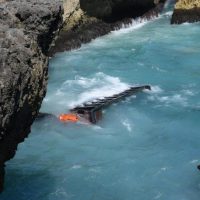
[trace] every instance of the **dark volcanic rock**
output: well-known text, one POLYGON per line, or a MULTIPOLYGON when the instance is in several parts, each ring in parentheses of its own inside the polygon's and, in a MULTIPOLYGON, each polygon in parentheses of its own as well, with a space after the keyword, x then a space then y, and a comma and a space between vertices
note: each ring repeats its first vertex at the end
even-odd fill
POLYGON ((159 0, 144 0, 140 1, 136 0, 101 0, 103 1, 95 0, 80 0, 80 6, 82 10, 86 12, 89 16, 91 16, 103 19, 109 21, 114 21, 129 17, 141 16, 143 14, 147 11, 155 6, 155 4, 159 2, 159 0))
POLYGON ((24 0, 6 1, 4 0, 0 5, 0 192, 3 187, 4 167, 4 163, 14 156, 18 143, 23 141, 30 131, 30 127, 37 114, 46 91, 47 79, 47 72, 48 58, 46 55, 52 40, 56 32, 60 27, 62 23, 62 3, 58 0, 24 0))
MULTIPOLYGON (((117 18, 110 18, 109 21, 99 18, 93 17, 86 15, 80 7, 80 4, 77 4, 73 12, 69 15, 65 21, 63 28, 60 32, 59 36, 56 41, 54 46, 49 50, 49 56, 53 56, 57 52, 61 52, 66 50, 70 50, 76 48, 78 48, 84 43, 90 42, 91 40, 103 35, 107 34, 112 31, 120 28, 127 25, 132 24, 133 18, 129 16, 121 16, 122 19, 117 18)), ((163 10, 164 3, 155 4, 152 9, 153 1, 149 1, 150 7, 145 6, 145 9, 141 8, 140 10, 140 14, 133 12, 134 18, 141 16, 140 17, 141 20, 154 18, 156 16, 163 10)), ((145 5, 143 4, 137 3, 140 5, 145 5)), ((91 3, 93 6, 96 4, 91 3)), ((103 0, 98 2, 104 2, 103 0)), ((97 8, 95 6, 94 10, 97 8)), ((92 2, 90 1, 88 0, 88 2, 92 2)), ((92 9, 92 7, 89 8, 92 9)))

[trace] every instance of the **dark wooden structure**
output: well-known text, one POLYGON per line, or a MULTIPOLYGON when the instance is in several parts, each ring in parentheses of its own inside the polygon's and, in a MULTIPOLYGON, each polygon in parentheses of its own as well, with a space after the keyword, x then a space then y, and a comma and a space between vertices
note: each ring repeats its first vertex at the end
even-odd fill
POLYGON ((145 86, 132 87, 118 94, 108 97, 106 97, 102 99, 98 99, 91 102, 87 102, 80 106, 78 106, 70 110, 71 112, 76 114, 83 118, 84 118, 94 124, 98 122, 102 117, 102 110, 110 105, 119 101, 138 92, 140 92, 144 90, 145 89, 151 90, 151 87, 148 85, 143 85, 145 86))

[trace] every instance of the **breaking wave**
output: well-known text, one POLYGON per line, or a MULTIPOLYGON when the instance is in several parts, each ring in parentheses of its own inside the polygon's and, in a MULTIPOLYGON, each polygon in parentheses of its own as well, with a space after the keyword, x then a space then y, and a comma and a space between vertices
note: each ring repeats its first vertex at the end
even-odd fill
POLYGON ((63 105, 65 108, 65 110, 81 104, 87 101, 91 101, 98 98, 102 98, 116 94, 121 92, 129 88, 131 86, 128 84, 123 82, 117 77, 107 75, 101 72, 99 72, 94 75, 94 77, 88 78, 80 76, 76 76, 74 79, 68 80, 62 83, 60 88, 58 89, 53 93, 45 99, 46 104, 54 102, 57 106, 56 106, 59 113, 62 109, 63 111, 63 105))

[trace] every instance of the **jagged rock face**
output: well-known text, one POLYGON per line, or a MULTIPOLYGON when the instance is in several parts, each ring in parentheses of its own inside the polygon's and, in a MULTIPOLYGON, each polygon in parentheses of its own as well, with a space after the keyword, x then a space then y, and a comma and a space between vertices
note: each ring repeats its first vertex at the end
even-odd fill
POLYGON ((143 18, 151 18, 156 16, 162 10, 165 0, 144 0, 142 1, 130 0, 71 0, 64 0, 64 8, 65 12, 64 17, 65 21, 64 25, 54 46, 50 49, 49 55, 52 56, 57 52, 61 52, 67 50, 78 48, 84 43, 90 42, 91 40, 103 35, 107 34, 111 31, 121 28, 122 24, 125 25, 132 23, 132 19, 139 16, 143 18), (130 7, 131 14, 125 11, 127 7, 130 7), (115 8, 118 8, 118 10, 113 11, 115 8), (112 11, 105 11, 111 9, 112 11), (113 16, 113 12, 115 13, 113 16))
POLYGON ((186 22, 195 22, 200 21, 200 1, 198 0, 178 0, 176 4, 175 5, 174 14, 173 12, 171 23, 174 24, 180 24, 186 22))
POLYGON ((138 15, 138 16, 144 13, 144 11, 148 11, 151 7, 152 8, 161 1, 157 0, 100 0, 102 1, 96 0, 80 0, 80 5, 81 7, 88 15, 103 19, 109 21, 113 21, 121 19, 125 17, 134 17, 138 15))
POLYGON ((56 32, 60 27, 62 23, 62 15, 63 11, 62 6, 62 2, 59 0, 50 1, 52 0, 22 0, 6 1, 4 0, 0 5, 0 192, 3 188, 4 166, 5 162, 14 156, 18 143, 23 141, 30 131, 30 127, 39 109, 46 92, 47 78, 47 72, 48 58, 46 55, 52 40, 56 32))

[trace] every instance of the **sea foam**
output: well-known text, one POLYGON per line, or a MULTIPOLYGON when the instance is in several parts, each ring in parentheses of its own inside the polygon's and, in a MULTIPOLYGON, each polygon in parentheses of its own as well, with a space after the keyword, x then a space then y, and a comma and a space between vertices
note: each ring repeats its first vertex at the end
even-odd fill
POLYGON ((119 93, 129 88, 130 87, 128 84, 124 83, 117 77, 110 76, 100 72, 98 73, 96 73, 94 78, 88 79, 87 80, 87 81, 89 85, 87 88, 87 90, 84 90, 85 86, 85 81, 79 81, 84 79, 82 76, 76 83, 74 82, 75 85, 79 84, 78 85, 83 87, 83 92, 80 93, 76 99, 78 100, 75 100, 75 99, 71 102, 68 103, 69 107, 72 107, 83 103, 87 101, 91 101, 98 98, 102 98, 114 95, 115 94, 119 93))

